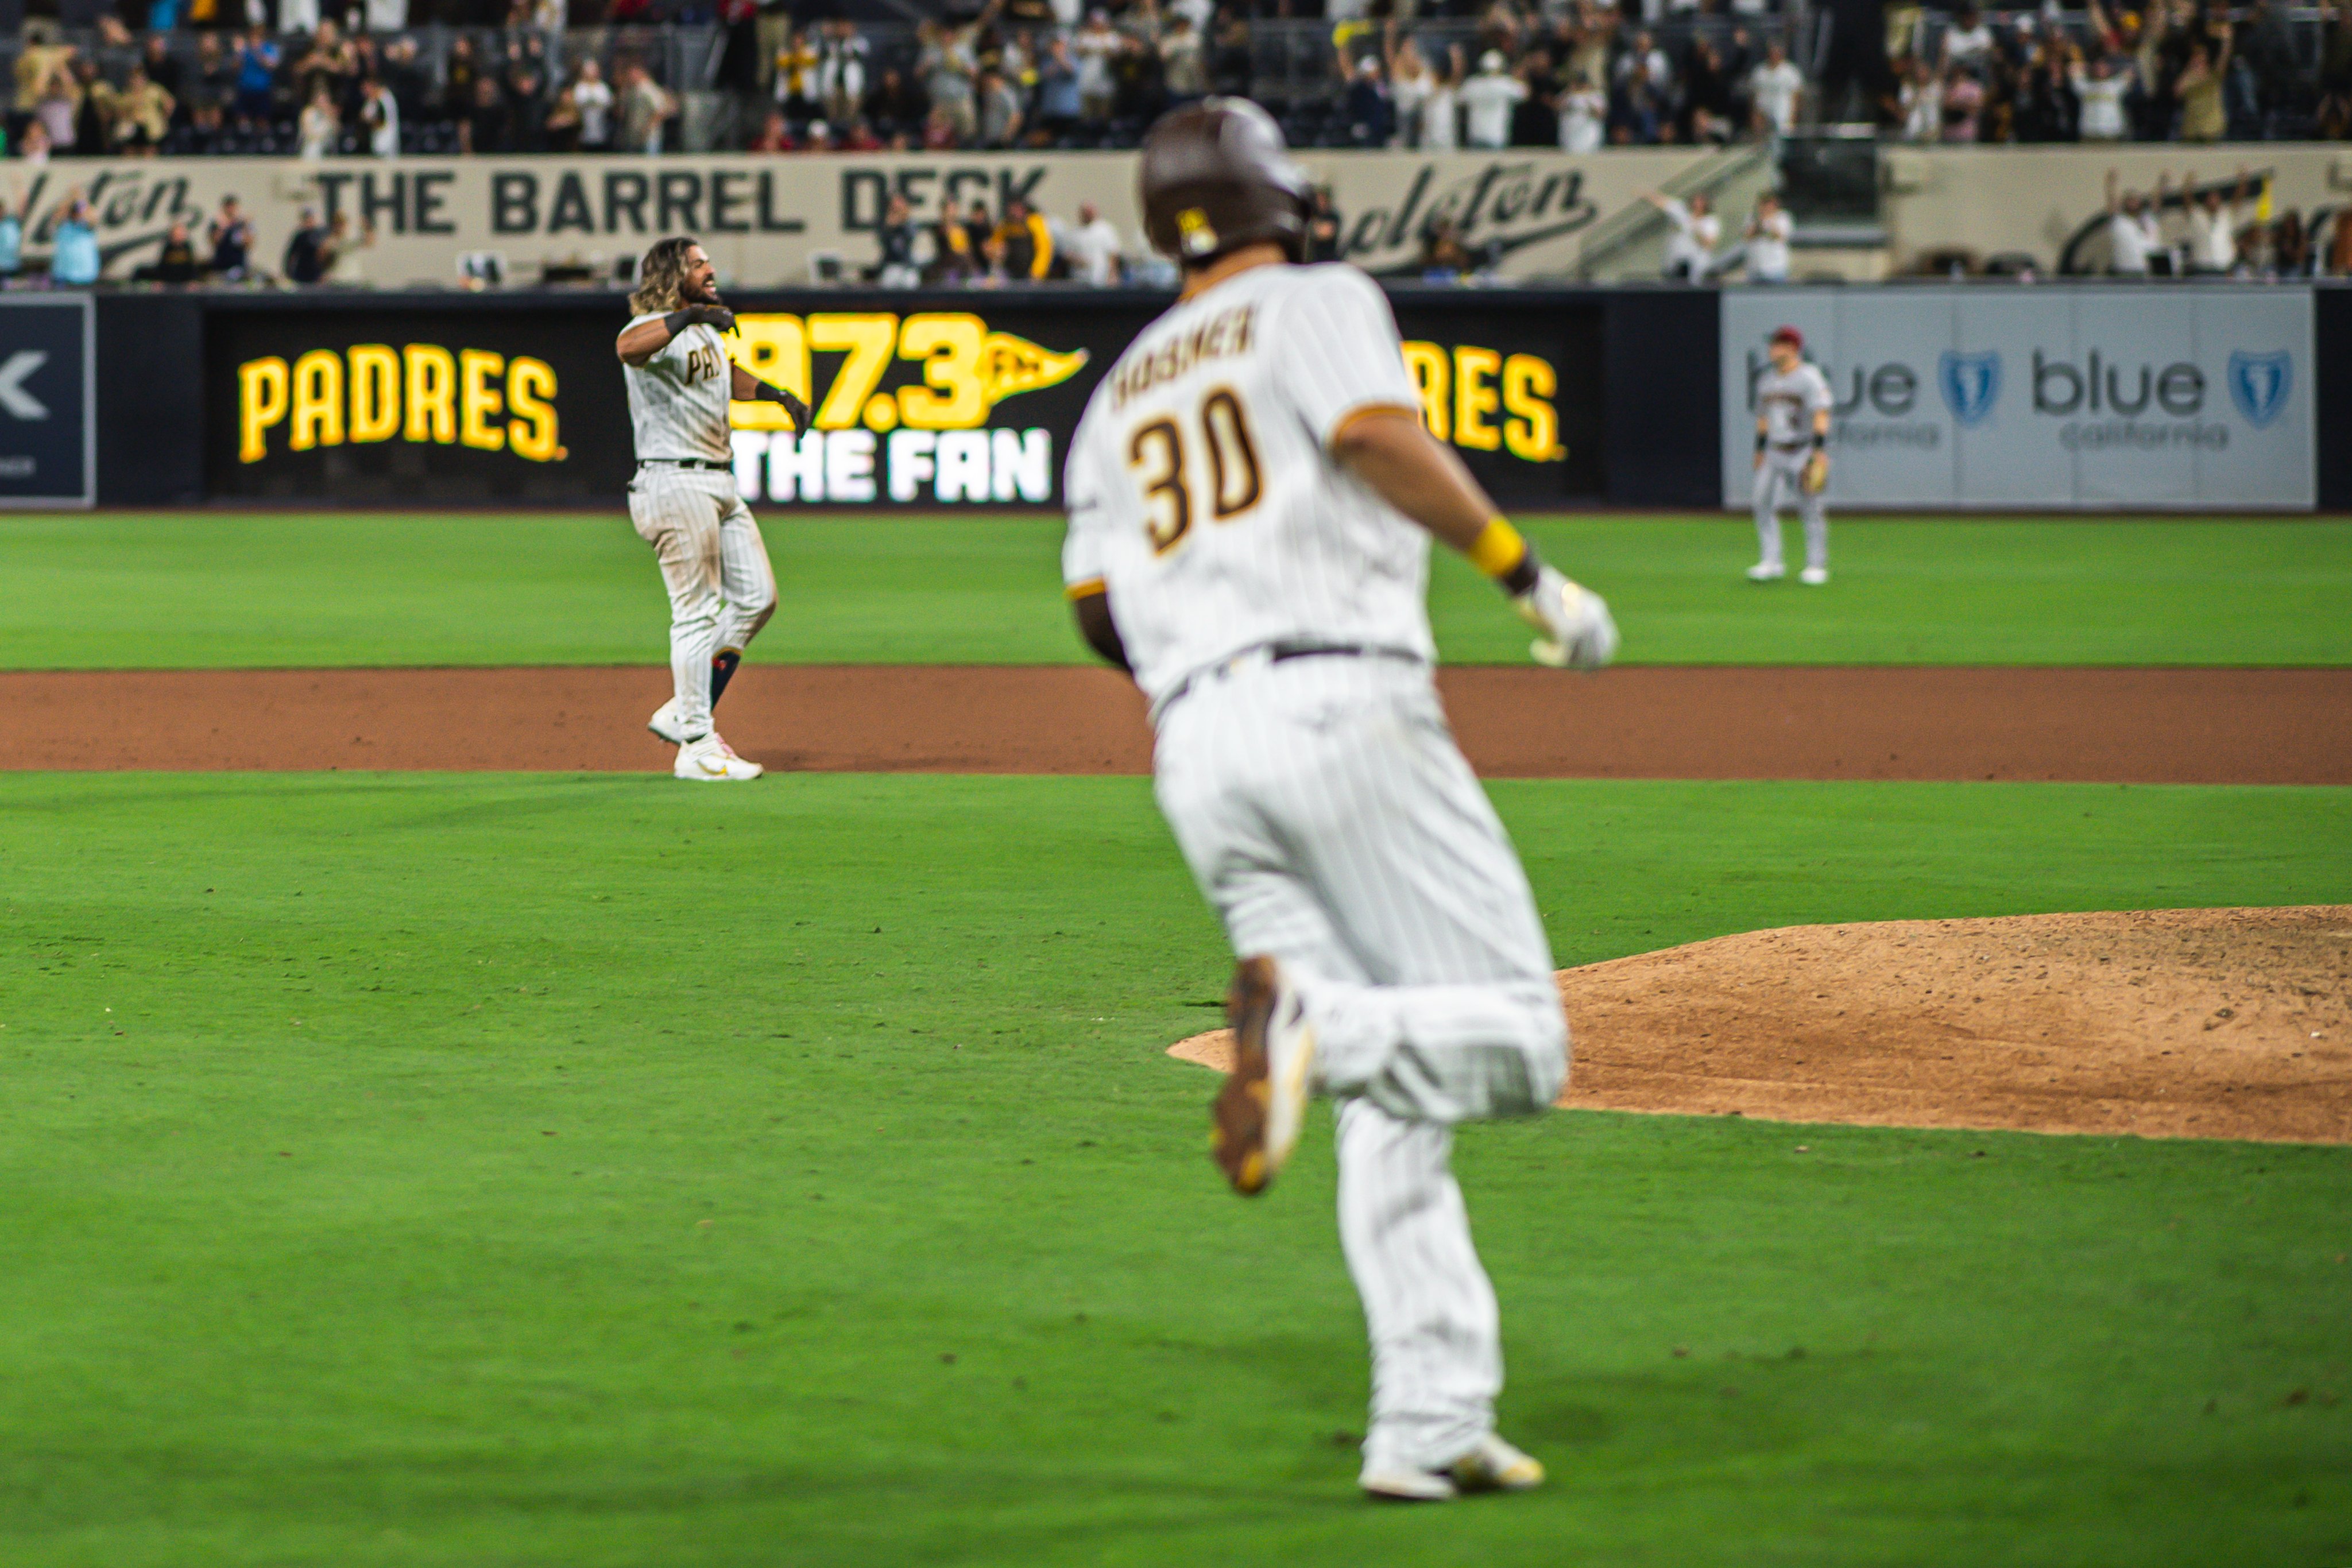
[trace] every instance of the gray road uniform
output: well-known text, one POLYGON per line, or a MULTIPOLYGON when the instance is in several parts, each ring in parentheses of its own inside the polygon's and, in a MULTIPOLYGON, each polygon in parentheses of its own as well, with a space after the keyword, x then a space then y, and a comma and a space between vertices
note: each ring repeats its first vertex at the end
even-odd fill
MULTIPOLYGON (((730 424, 732 370, 721 333, 708 323, 688 326, 642 366, 624 365, 638 465, 629 489, 630 516, 636 530, 656 551, 672 607, 671 650, 677 725, 690 737, 710 731, 712 661, 722 649, 740 652, 764 624, 775 605, 775 584, 761 534, 735 485, 730 424)), ((635 317, 629 327, 662 319, 657 313, 635 317)))
POLYGON ((1757 384, 1757 401, 1766 439, 1763 459, 1754 474, 1753 507, 1759 544, 1759 564, 1776 568, 1785 566, 1779 513, 1784 491, 1798 508, 1805 534, 1807 567, 1826 569, 1828 562, 1828 524, 1822 495, 1806 493, 1800 480, 1811 455, 1814 413, 1833 406, 1826 377, 1816 365, 1803 361, 1787 375, 1769 368, 1757 384))
POLYGON ((1419 407, 1386 299, 1360 271, 1339 265, 1250 268, 1178 305, 1141 334, 1095 392, 1069 455, 1065 575, 1075 592, 1102 584, 1138 681, 1153 706, 1157 801, 1238 956, 1271 954, 1303 995, 1317 1038, 1317 1088, 1336 1101, 1339 1231, 1366 1317, 1374 1365, 1367 1460, 1424 1469, 1449 1462, 1490 1431, 1502 1375, 1495 1296, 1477 1258, 1449 1160, 1454 1123, 1541 1112, 1563 1085, 1568 1041, 1547 938, 1514 849, 1450 733, 1433 686, 1425 594, 1428 536, 1344 471, 1329 454, 1335 436, 1362 413, 1419 407))

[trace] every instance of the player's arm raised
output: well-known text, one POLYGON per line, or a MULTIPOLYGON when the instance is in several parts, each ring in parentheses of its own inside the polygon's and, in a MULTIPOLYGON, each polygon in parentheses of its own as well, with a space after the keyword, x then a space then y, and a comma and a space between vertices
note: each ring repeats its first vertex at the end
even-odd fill
POLYGON ((696 324, 709 324, 723 332, 733 329, 734 314, 722 305, 694 305, 672 311, 656 320, 645 321, 624 329, 616 340, 616 356, 625 363, 640 367, 664 350, 680 332, 696 324))
POLYGON ((737 364, 732 366, 731 395, 736 402, 765 401, 775 402, 784 407, 796 433, 809 429, 811 410, 803 401, 790 392, 772 385, 737 364))
POLYGON ((1332 454, 1341 465, 1402 515, 1466 556, 1509 594, 1522 617, 1541 633, 1530 651, 1538 663, 1594 669, 1611 661, 1618 643, 1618 633, 1603 601, 1539 560, 1532 545, 1514 529, 1454 451, 1431 438, 1416 413, 1407 409, 1375 406, 1360 410, 1331 438, 1332 454))

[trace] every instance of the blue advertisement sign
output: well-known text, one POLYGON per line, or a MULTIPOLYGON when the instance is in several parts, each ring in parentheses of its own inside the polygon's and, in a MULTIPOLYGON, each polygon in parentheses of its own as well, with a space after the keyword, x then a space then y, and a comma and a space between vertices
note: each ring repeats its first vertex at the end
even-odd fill
POLYGON ((0 507, 89 507, 95 503, 93 303, 86 294, 45 297, 0 297, 0 507))

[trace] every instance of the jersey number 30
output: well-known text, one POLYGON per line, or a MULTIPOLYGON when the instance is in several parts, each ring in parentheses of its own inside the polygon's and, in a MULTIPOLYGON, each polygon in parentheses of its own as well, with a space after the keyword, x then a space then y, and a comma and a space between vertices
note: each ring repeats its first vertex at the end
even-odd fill
MULTIPOLYGON (((1176 418, 1164 416, 1136 428, 1129 442, 1129 467, 1143 471, 1148 509, 1146 527, 1156 554, 1164 555, 1175 549, 1192 527, 1193 505, 1188 482, 1184 434, 1176 418)), ((1252 508, 1261 497, 1261 471, 1246 416, 1235 393, 1221 387, 1205 395, 1197 415, 1210 465, 1209 498, 1213 520, 1224 522, 1252 508)))

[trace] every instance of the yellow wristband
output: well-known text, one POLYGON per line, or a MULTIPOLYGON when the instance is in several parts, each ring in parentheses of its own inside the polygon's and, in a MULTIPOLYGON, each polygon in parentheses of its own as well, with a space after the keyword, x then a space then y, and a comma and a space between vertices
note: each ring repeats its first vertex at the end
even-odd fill
POLYGON ((1467 557, 1485 575, 1499 580, 1517 569, 1526 557, 1528 547, 1522 536, 1505 519, 1499 516, 1489 520, 1469 548, 1467 557))

